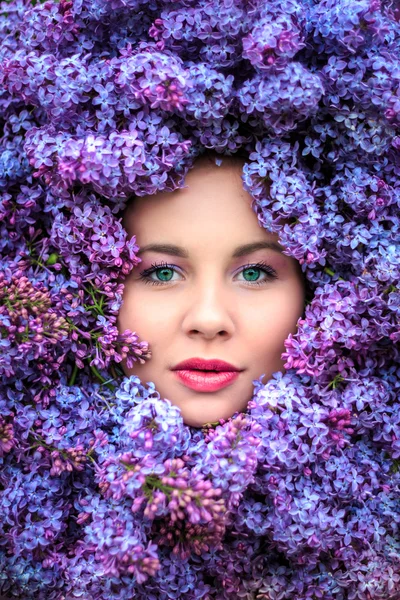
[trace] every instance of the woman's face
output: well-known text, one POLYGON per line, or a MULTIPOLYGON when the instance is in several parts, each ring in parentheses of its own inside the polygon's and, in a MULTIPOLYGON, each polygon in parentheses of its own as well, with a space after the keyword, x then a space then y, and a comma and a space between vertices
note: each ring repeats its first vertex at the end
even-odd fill
MULTIPOLYGON (((281 356, 288 333, 296 333, 296 323, 303 312, 305 300, 303 278, 297 261, 264 244, 277 244, 278 236, 261 227, 251 206, 252 198, 243 188, 241 177, 243 161, 223 161, 220 167, 203 157, 197 160, 185 179, 186 188, 135 199, 125 212, 124 223, 130 237, 135 235, 141 261, 126 279, 122 305, 118 319, 118 330, 131 329, 147 342, 152 353, 151 359, 144 364, 135 364, 130 370, 124 365, 125 375, 136 375, 144 382, 153 382, 161 396, 180 408, 184 422, 193 427, 231 417, 237 411, 244 411, 253 394, 253 380, 265 375, 264 384, 276 371, 284 371, 281 356), (178 363, 191 358, 223 360, 240 369, 233 380, 226 377, 228 384, 215 390, 199 389, 172 370, 178 363), (143 279, 143 271, 151 269, 154 264, 161 266, 143 279), (153 245, 175 246, 169 249, 145 249, 153 245), (264 262, 267 270, 249 266, 264 262), (259 244, 259 249, 244 249, 249 244, 259 244)), ((216 375, 207 374, 208 381, 216 375)))

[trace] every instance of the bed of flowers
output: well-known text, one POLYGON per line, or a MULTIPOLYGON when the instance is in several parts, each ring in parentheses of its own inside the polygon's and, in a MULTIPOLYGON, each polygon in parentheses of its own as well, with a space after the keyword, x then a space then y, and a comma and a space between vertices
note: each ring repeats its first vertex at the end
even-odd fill
POLYGON ((391 600, 399 597, 400 581, 400 229, 400 13, 395 3, 372 0, 65 0, 33 5, 26 0, 0 2, 0 597, 23 600, 235 600, 391 600), (120 363, 151 360, 151 347, 133 331, 117 332, 116 319, 122 299, 124 278, 138 262, 136 238, 128 239, 120 220, 128 197, 181 188, 190 166, 206 148, 224 154, 246 153, 242 185, 253 195, 259 223, 280 235, 280 241, 301 264, 311 292, 296 334, 285 340, 285 373, 275 373, 270 381, 254 380, 254 394, 246 412, 199 429, 184 426, 179 409, 158 394, 154 384, 123 376, 120 363))

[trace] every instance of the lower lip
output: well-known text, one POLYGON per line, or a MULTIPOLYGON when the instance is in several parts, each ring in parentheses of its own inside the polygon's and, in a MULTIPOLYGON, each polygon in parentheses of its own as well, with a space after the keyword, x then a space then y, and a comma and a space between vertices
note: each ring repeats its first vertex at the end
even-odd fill
POLYGON ((191 370, 176 370, 174 372, 183 383, 188 387, 196 391, 203 392, 215 392, 233 383, 238 378, 240 371, 214 372, 210 372, 191 370))

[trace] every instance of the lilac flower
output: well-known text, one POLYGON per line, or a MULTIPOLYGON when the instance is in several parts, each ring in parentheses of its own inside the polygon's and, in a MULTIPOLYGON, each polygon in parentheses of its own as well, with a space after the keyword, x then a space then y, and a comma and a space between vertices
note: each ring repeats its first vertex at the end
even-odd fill
POLYGON ((0 313, 3 326, 8 333, 8 351, 3 353, 0 359, 0 371, 8 376, 18 373, 35 361, 43 362, 41 382, 46 383, 47 374, 58 370, 60 364, 64 360, 65 354, 69 347, 68 332, 68 323, 60 311, 60 302, 57 296, 53 297, 41 282, 33 283, 25 276, 18 278, 14 276, 9 280, 2 271, 0 277, 0 298, 2 302, 0 313))
POLYGON ((257 437, 260 431, 260 426, 255 422, 248 419, 244 415, 239 415, 234 419, 230 420, 227 424, 216 428, 210 435, 211 439, 201 454, 201 462, 195 466, 195 472, 199 471, 205 476, 211 477, 218 486, 222 489, 227 500, 228 509, 238 504, 244 490, 254 479, 254 473, 257 467, 258 449, 260 441, 257 437))
POLYGON ((167 111, 174 109, 180 111, 186 102, 184 95, 187 84, 179 59, 174 59, 170 56, 168 62, 165 55, 157 52, 156 46, 150 44, 143 47, 143 51, 132 56, 122 63, 120 72, 116 78, 116 83, 127 93, 144 104, 148 102, 151 108, 159 107, 167 111))
POLYGON ((210 127, 215 121, 221 121, 223 117, 227 115, 234 100, 233 84, 234 80, 232 75, 225 77, 215 69, 211 69, 205 64, 196 62, 188 64, 188 73, 190 77, 191 86, 186 93, 187 102, 184 108, 185 119, 188 124, 198 128, 199 124, 210 127))
POLYGON ((238 95, 240 106, 243 111, 242 120, 253 122, 248 116, 254 114, 256 118, 266 129, 278 134, 290 131, 297 126, 297 121, 302 121, 316 112, 318 103, 324 92, 323 85, 320 78, 306 69, 299 62, 290 62, 283 70, 265 80, 260 74, 245 82, 238 95))
POLYGON ((86 527, 87 533, 86 542, 91 550, 95 552, 95 558, 104 568, 104 574, 113 576, 128 575, 133 575, 139 584, 145 582, 148 578, 156 573, 160 566, 156 545, 148 542, 129 511, 117 510, 107 512, 104 506, 99 514, 93 518, 90 527, 86 527))
POLYGON ((185 453, 189 447, 190 439, 189 429, 185 427, 179 409, 166 399, 145 399, 125 413, 124 420, 121 430, 121 443, 124 438, 126 447, 135 448, 135 455, 139 457, 149 453, 162 459, 172 456, 171 447, 175 452, 185 453))
POLYGON ((280 7, 270 6, 265 6, 260 20, 249 35, 243 38, 243 56, 250 60, 251 64, 259 71, 274 72, 281 70, 286 66, 288 59, 293 57, 299 50, 305 46, 304 39, 301 29, 304 25, 301 21, 301 7, 295 3, 283 3, 280 7))

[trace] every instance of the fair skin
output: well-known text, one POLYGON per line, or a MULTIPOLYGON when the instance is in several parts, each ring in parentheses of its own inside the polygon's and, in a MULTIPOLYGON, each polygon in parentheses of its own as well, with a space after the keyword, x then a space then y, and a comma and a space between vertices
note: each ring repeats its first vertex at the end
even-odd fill
POLYGON ((261 248, 234 258, 234 252, 238 247, 256 242, 278 243, 278 235, 267 231, 259 225, 250 195, 244 190, 241 175, 244 162, 241 158, 225 159, 219 167, 207 157, 200 157, 185 177, 185 188, 134 199, 125 212, 124 221, 129 237, 136 236, 141 261, 126 278, 122 305, 118 319, 118 330, 130 329, 148 342, 153 356, 144 365, 136 364, 131 368, 123 367, 126 375, 136 375, 144 382, 153 382, 161 396, 180 408, 185 424, 195 427, 231 417, 236 411, 244 411, 253 394, 253 381, 263 375, 264 384, 276 371, 284 371, 281 355, 285 349, 284 342, 289 333, 295 333, 298 319, 303 315, 305 296, 303 278, 297 261, 271 248, 261 248), (193 357, 222 359, 243 370, 232 384, 215 392, 200 392, 190 389, 181 382, 170 368, 182 361, 193 357), (186 249, 187 257, 180 257, 168 252, 142 249, 149 244, 170 244, 186 249), (149 284, 141 279, 141 272, 155 264, 166 263, 148 275, 149 284), (248 266, 263 261, 276 274, 275 278, 259 268, 248 266))

